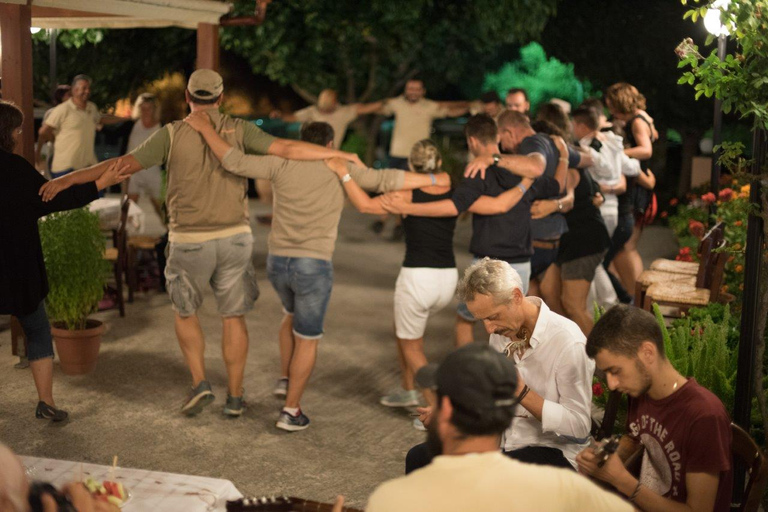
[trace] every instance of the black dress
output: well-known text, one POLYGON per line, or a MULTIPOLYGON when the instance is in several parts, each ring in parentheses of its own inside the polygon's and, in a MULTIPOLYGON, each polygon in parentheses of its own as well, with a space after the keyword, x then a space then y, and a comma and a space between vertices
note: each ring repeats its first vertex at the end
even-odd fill
POLYGON ((574 205, 573 209, 564 214, 568 227, 568 231, 562 235, 556 263, 561 264, 583 257, 603 252, 610 246, 610 238, 599 208, 594 205, 593 199, 600 188, 588 173, 579 168, 580 180, 574 191, 574 205))
POLYGON ((98 192, 94 183, 73 186, 59 193, 52 201, 44 203, 38 194, 39 189, 46 181, 25 158, 0 149, 0 314, 26 315, 35 311, 48 292, 48 286, 37 222, 40 217, 54 212, 72 209, 84 206, 98 197, 98 192))

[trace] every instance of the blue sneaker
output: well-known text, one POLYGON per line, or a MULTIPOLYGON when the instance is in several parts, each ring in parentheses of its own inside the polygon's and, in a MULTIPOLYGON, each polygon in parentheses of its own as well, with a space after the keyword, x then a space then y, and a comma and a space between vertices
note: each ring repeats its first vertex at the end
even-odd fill
POLYGON ((276 424, 276 427, 290 432, 305 430, 309 425, 310 421, 308 417, 299 410, 297 415, 293 416, 289 413, 285 411, 281 411, 279 418, 276 424))
POLYGON ((237 417, 241 416, 246 406, 246 402, 244 400, 244 391, 241 391, 241 396, 231 396, 228 392, 227 396, 227 400, 223 410, 223 414, 232 417, 237 417))
POLYGON ((208 405, 213 402, 215 398, 212 392, 211 386, 208 381, 201 381, 198 385, 190 390, 189 396, 181 409, 182 414, 189 416, 193 416, 199 413, 208 405))

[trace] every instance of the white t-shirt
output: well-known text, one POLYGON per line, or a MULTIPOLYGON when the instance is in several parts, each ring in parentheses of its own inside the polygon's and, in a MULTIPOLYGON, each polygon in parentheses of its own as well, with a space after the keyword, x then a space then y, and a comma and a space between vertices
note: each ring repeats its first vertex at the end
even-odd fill
MULTIPOLYGON (((161 126, 159 123, 151 127, 147 128, 140 119, 135 121, 129 136, 126 153, 129 153, 145 142, 151 135, 160 130, 161 126)), ((145 171, 160 172, 160 166, 152 166, 145 171)))
MULTIPOLYGON (((624 153, 623 138, 612 132, 603 132, 604 139, 600 141, 601 145, 599 151, 591 147, 592 137, 586 137, 579 142, 580 146, 592 155, 594 162, 593 166, 589 167, 588 171, 593 179, 602 185, 614 186, 619 183, 620 175, 635 176, 640 173, 640 165, 638 160, 629 157, 624 153)), ((618 216, 618 197, 614 194, 604 194, 605 201, 600 208, 602 216, 618 216)))
POLYGON ((52 127, 55 133, 54 154, 51 170, 57 173, 69 169, 78 169, 96 164, 97 160, 94 149, 96 131, 101 119, 97 106, 91 102, 87 102, 85 109, 81 109, 70 99, 51 109, 44 123, 52 127))
MULTIPOLYGON (((536 297, 526 297, 540 306, 540 312, 530 340, 531 347, 520 358, 516 353, 513 357, 518 371, 527 385, 544 399, 541 422, 522 406, 518 406, 510 427, 504 435, 501 446, 505 452, 529 446, 545 446, 561 450, 568 461, 575 467, 575 457, 587 444, 591 427, 592 382, 595 366, 594 361, 588 358, 585 350, 586 338, 577 325, 570 320, 551 311, 541 299, 536 297)), ((493 333, 489 341, 490 346, 503 353, 510 339, 493 333)))
POLYGON ((412 103, 406 100, 404 96, 400 96, 388 100, 382 109, 382 114, 386 116, 394 115, 395 118, 390 150, 390 155, 394 157, 408 158, 415 143, 430 137, 432 123, 434 119, 446 117, 450 111, 446 108, 442 107, 437 102, 423 98, 416 102, 412 103))
POLYGON ((366 511, 371 512, 530 512, 535 511, 562 512, 619 512, 632 511, 633 507, 619 497, 604 490, 576 472, 567 469, 522 463, 497 452, 490 452, 452 456, 438 456, 429 465, 406 476, 385 483, 378 487, 370 497, 366 511))
POLYGON ((358 118, 357 107, 353 105, 337 107, 333 112, 329 113, 321 112, 315 104, 295 112, 295 116, 298 121, 302 123, 313 122, 324 122, 329 124, 334 130, 334 148, 339 149, 344 139, 345 134, 350 123, 358 118))

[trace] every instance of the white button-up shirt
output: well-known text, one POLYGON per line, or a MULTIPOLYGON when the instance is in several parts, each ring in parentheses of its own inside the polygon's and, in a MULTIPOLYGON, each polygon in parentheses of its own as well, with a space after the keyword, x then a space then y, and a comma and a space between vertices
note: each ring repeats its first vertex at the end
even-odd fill
MULTIPOLYGON (((591 426, 592 380, 595 366, 594 361, 588 358, 585 350, 586 338, 575 323, 551 311, 540 298, 527 297, 541 307, 530 341, 530 346, 520 358, 516 352, 512 356, 521 376, 532 391, 544 398, 541 423, 521 405, 517 406, 516 416, 502 438, 502 450, 509 451, 529 446, 542 446, 560 449, 569 462, 575 467, 575 457, 587 444, 591 426)), ((502 352, 510 342, 509 338, 492 333, 489 342, 491 347, 502 352)))

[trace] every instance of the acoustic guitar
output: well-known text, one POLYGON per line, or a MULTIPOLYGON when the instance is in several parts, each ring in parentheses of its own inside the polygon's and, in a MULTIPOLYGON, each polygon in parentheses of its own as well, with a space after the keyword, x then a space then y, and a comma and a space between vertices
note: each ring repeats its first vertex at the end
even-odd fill
MULTIPOLYGON (((332 512, 334 505, 292 497, 280 496, 245 497, 234 501, 228 501, 226 505, 227 512, 332 512)), ((348 507, 343 507, 342 512, 364 512, 360 510, 348 507)))

